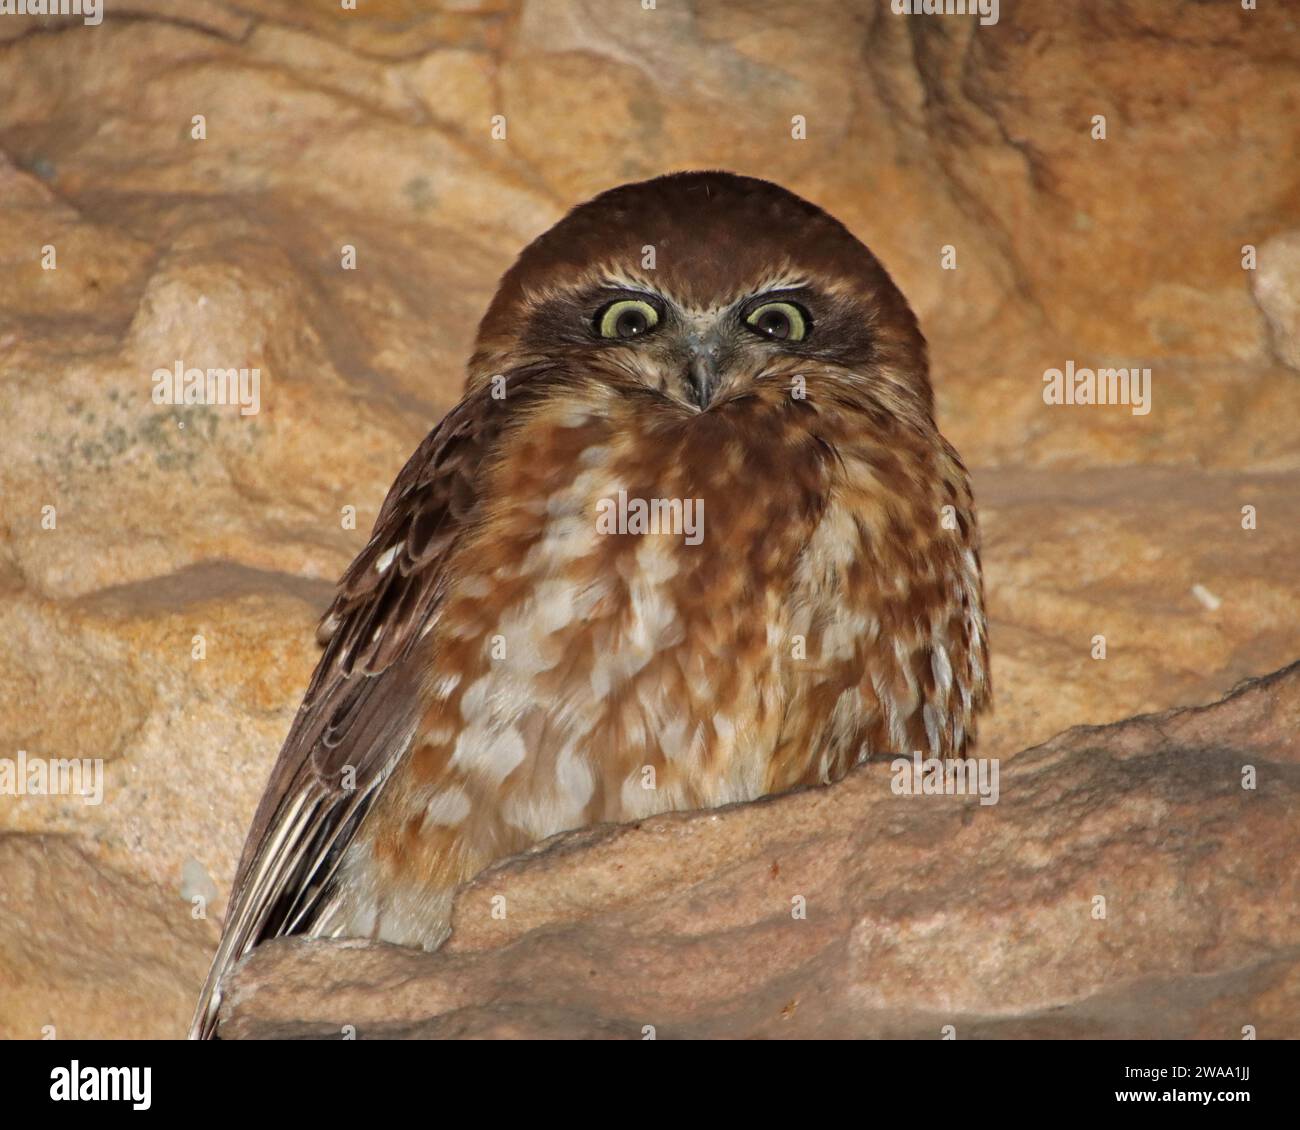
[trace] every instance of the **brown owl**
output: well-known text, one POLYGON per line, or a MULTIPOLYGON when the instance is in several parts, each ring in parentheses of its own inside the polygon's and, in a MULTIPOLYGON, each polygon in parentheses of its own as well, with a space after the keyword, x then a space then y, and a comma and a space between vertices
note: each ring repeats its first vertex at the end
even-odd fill
POLYGON ((222 973, 253 945, 276 935, 361 936, 434 949, 447 937, 453 889, 491 862, 575 826, 743 801, 796 786, 830 783, 871 755, 964 755, 990 693, 978 537, 967 471, 935 425, 924 340, 907 302, 870 251, 826 212, 769 182, 718 172, 676 174, 611 190, 582 205, 528 247, 505 276, 480 328, 464 397, 419 447, 389 490, 368 544, 346 572, 320 630, 326 649, 273 770, 243 851, 222 939, 193 1024, 195 1036, 214 1032, 222 973))

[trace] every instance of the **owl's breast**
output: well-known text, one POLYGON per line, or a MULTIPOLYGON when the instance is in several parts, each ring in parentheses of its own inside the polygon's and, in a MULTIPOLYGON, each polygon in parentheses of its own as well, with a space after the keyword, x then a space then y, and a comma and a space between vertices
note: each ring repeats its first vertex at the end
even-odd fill
MULTIPOLYGON (((428 710, 410 763, 430 781, 450 781, 470 799, 492 797, 492 836, 506 847, 516 834, 523 842, 583 824, 752 798, 764 791, 766 767, 783 711, 782 656, 791 613, 789 597, 800 553, 816 522, 807 467, 781 464, 783 452, 731 420, 694 427, 571 412, 561 417, 540 416, 522 429, 494 467, 482 522, 451 558, 444 602, 422 645, 428 649, 428 710)), ((444 783, 412 800, 432 804, 444 783)), ((471 821, 484 807, 471 802, 465 810, 471 821)))

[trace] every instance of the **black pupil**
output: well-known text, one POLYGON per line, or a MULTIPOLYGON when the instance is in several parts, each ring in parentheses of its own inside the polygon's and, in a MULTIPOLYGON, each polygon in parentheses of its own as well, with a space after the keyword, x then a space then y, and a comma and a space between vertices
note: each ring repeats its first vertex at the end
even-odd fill
POLYGON ((639 308, 633 307, 621 311, 616 319, 615 328, 618 338, 630 338, 644 333, 649 327, 649 321, 645 312, 639 308))
POLYGON ((757 329, 767 336, 778 339, 785 339, 789 337, 791 330, 791 323, 789 317, 785 312, 776 309, 763 312, 757 320, 757 329))

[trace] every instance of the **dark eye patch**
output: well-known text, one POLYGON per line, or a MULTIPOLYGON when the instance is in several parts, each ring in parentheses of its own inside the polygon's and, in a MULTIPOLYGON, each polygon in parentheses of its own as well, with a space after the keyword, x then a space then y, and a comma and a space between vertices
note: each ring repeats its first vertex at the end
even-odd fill
MULTIPOLYGON (((579 346, 588 347, 615 343, 602 337, 599 331, 600 315, 618 301, 637 301, 647 303, 656 313, 655 328, 669 317, 668 307, 659 296, 649 292, 624 288, 596 286, 580 290, 568 290, 552 296, 531 311, 522 339, 528 347, 541 351, 561 346, 579 346)), ((626 340, 636 340, 635 336, 629 339, 616 339, 626 344, 626 340)))

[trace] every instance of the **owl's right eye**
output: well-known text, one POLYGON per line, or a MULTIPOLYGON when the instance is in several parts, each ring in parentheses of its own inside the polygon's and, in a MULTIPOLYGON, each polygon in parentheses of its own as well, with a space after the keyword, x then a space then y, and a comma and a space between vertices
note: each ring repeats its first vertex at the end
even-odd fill
POLYGON ((643 300, 625 300, 614 301, 596 315, 595 328, 602 338, 627 340, 641 336, 651 331, 659 323, 659 313, 651 303, 643 300))

